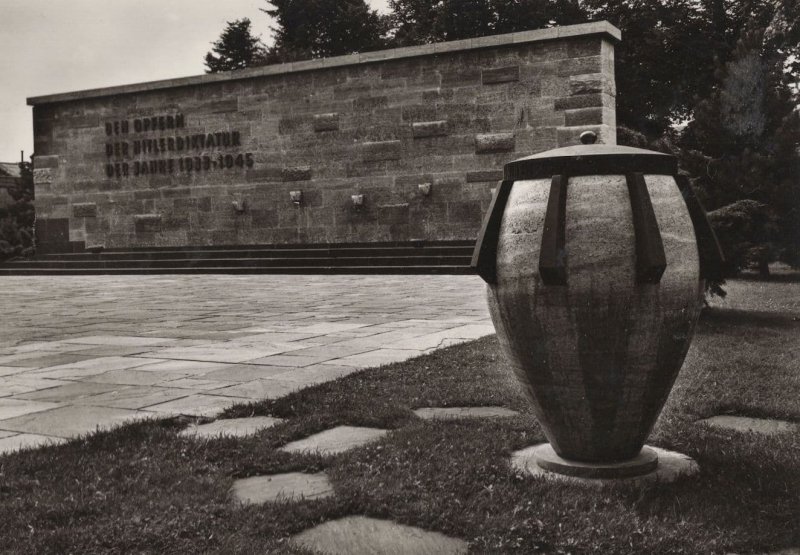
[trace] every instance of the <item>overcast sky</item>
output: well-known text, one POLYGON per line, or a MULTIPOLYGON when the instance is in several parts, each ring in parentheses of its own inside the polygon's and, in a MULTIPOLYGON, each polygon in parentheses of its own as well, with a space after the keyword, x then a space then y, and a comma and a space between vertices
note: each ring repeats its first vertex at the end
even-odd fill
MULTIPOLYGON (((226 21, 247 17, 251 19, 255 33, 269 43, 271 21, 260 9, 267 5, 266 0, 0 0, 0 162, 17 162, 23 149, 27 160, 33 146, 31 110, 26 104, 26 97, 200 74, 204 73, 203 57, 225 26, 226 21)), ((387 0, 367 0, 374 8, 385 12, 387 0)))

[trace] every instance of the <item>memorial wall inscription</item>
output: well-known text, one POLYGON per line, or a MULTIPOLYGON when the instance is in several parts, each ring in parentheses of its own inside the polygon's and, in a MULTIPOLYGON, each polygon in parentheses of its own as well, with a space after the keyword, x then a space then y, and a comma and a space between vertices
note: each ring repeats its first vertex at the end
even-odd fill
POLYGON ((250 168, 254 166, 254 157, 252 152, 241 152, 241 133, 237 130, 231 130, 189 134, 182 133, 186 128, 186 116, 182 113, 109 121, 105 122, 105 132, 108 142, 104 145, 107 161, 104 166, 106 178, 143 177, 156 174, 163 175, 183 173, 250 168))

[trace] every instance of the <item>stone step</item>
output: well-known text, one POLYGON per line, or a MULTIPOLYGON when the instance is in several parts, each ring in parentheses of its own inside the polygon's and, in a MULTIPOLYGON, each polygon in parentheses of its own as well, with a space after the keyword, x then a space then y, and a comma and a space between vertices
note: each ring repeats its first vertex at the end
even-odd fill
POLYGON ((475 273, 468 265, 373 266, 288 266, 260 267, 226 267, 210 265, 186 267, 174 267, 154 268, 150 267, 122 268, 115 267, 97 268, 74 267, 70 268, 29 268, 17 266, 12 263, 0 267, 0 276, 5 275, 27 276, 44 275, 54 276, 61 275, 136 275, 159 274, 409 274, 443 274, 454 275, 475 273))
POLYGON ((0 275, 85 275, 108 274, 236 273, 305 273, 446 274, 460 274, 471 273, 469 267, 474 243, 470 240, 428 243, 416 242, 394 243, 317 245, 297 246, 195 247, 170 247, 73 253, 60 253, 43 255, 31 260, 13 261, 0 266, 0 275))
POLYGON ((315 257, 354 258, 400 256, 471 256, 473 248, 471 245, 461 246, 390 247, 320 248, 314 247, 297 249, 293 248, 272 248, 250 249, 237 248, 222 250, 186 250, 182 249, 158 250, 103 251, 99 253, 91 253, 87 252, 48 254, 37 257, 37 260, 57 260, 74 261, 144 259, 215 259, 238 258, 302 258, 315 257))
POLYGON ((89 260, 72 260, 54 259, 23 261, 11 263, 16 268, 49 268, 53 269, 82 268, 88 269, 99 268, 157 268, 226 267, 255 267, 264 268, 293 266, 291 267, 360 266, 450 266, 469 265, 470 257, 458 256, 381 256, 368 258, 352 257, 345 257, 265 258, 180 259, 149 259, 145 258, 118 260, 99 259, 89 260))

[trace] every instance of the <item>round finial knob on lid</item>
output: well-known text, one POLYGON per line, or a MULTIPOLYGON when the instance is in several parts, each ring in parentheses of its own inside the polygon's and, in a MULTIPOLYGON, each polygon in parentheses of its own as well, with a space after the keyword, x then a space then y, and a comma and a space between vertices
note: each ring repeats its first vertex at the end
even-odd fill
POLYGON ((595 132, 590 130, 587 130, 580 134, 580 140, 582 144, 593 144, 597 141, 597 136, 595 132))

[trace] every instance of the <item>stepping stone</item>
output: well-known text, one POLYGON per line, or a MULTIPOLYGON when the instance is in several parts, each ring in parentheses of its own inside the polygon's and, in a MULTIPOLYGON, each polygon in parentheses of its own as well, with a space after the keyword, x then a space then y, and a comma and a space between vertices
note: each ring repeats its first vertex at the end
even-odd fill
POLYGON ((332 496, 334 492, 333 487, 324 473, 309 474, 305 473, 286 473, 273 475, 251 477, 235 481, 231 490, 232 500, 247 504, 256 504, 294 499, 318 499, 332 496))
POLYGON ((301 440, 292 442, 280 448, 280 451, 296 453, 303 452, 318 452, 324 455, 338 454, 353 448, 358 447, 379 439, 388 433, 388 430, 363 427, 340 426, 315 434, 301 440))
POLYGON ((319 553, 334 555, 366 555, 371 554, 394 555, 454 555, 468 553, 468 544, 464 540, 453 538, 437 532, 433 532, 414 527, 397 524, 390 521, 381 520, 360 516, 352 516, 327 522, 305 531, 291 538, 291 542, 297 546, 319 553))
POLYGON ((518 412, 503 407, 489 406, 481 407, 431 407, 421 408, 412 412, 424 420, 442 419, 481 418, 504 417, 518 416, 518 412))
POLYGON ((712 427, 725 430, 729 430, 741 432, 752 432, 767 435, 771 435, 791 431, 798 429, 798 424, 790 422, 777 420, 724 415, 720 415, 698 421, 704 423, 712 427))
POLYGON ((208 439, 220 437, 242 437, 254 434, 261 430, 274 426, 283 422, 283 419, 270 417, 253 417, 251 418, 221 419, 210 423, 199 425, 191 425, 179 433, 180 436, 187 437, 192 437, 198 439, 208 439))

